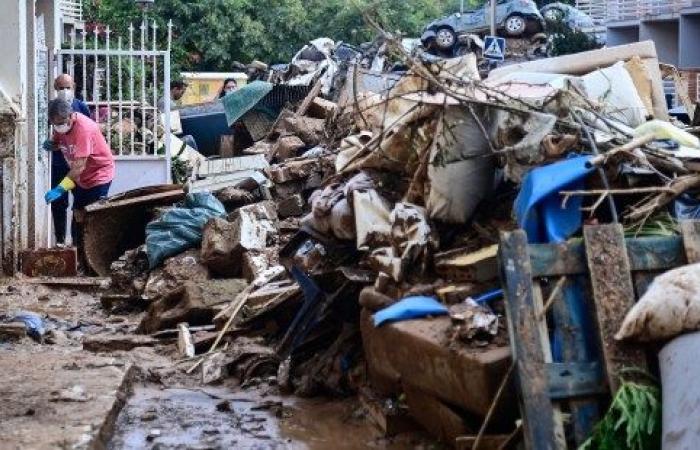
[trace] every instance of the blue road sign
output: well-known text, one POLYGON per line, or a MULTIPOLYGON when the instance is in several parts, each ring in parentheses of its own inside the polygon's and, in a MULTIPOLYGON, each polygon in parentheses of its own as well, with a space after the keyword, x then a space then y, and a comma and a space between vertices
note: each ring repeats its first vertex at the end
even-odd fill
POLYGON ((495 36, 486 36, 484 43, 484 47, 483 56, 488 59, 493 60, 499 61, 503 61, 505 56, 506 43, 504 38, 499 37, 495 36))

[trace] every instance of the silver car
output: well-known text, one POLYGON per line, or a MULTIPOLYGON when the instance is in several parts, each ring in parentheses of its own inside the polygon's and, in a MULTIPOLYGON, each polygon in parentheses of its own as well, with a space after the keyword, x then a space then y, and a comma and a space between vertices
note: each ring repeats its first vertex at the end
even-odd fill
MULTIPOLYGON (((425 46, 435 45, 441 50, 451 50, 462 36, 470 34, 480 34, 488 32, 490 28, 490 2, 487 1, 483 7, 458 13, 439 19, 428 24, 424 30, 421 40, 425 46)), ((498 31, 503 32, 510 37, 518 37, 528 34, 540 33, 544 28, 545 22, 534 1, 530 0, 498 0, 496 6, 496 24, 498 31)))

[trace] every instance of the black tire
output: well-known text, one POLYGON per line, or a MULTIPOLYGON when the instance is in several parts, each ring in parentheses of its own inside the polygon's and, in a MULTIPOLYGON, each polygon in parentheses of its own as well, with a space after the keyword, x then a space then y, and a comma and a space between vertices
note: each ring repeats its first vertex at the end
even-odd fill
POLYGON ((552 7, 545 12, 544 18, 547 20, 556 22, 563 21, 564 17, 564 11, 556 7, 552 7))
POLYGON ((516 14, 512 14, 505 19, 503 23, 503 27, 505 31, 506 35, 513 37, 521 36, 526 32, 527 28, 527 20, 522 15, 516 14))
POLYGON ((457 41, 457 36, 453 29, 449 27, 441 27, 436 31, 436 35, 434 41, 435 46, 441 50, 450 50, 456 45, 457 41))

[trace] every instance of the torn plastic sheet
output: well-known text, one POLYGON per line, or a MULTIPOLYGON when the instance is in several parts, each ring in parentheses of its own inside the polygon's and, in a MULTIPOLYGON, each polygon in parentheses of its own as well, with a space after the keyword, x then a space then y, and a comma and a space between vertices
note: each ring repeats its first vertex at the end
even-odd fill
POLYGON ((388 202, 380 196, 378 192, 374 190, 360 191, 353 191, 353 204, 355 215, 356 243, 358 250, 365 250, 378 245, 389 243, 391 232, 391 226, 389 220, 391 212, 388 202))
MULTIPOLYGON (((474 117, 464 108, 448 107, 443 118, 444 128, 450 132, 441 132, 437 139, 437 144, 432 147, 427 171, 430 182, 430 190, 426 205, 430 218, 450 223, 466 223, 471 217, 479 204, 489 193, 494 182, 495 170, 495 161, 490 152, 489 143, 474 117), (459 190, 454 188, 460 186, 459 190)), ((478 111, 479 116, 484 117, 483 111, 478 111)))
POLYGON ((375 327, 377 327, 389 322, 393 322, 435 316, 445 315, 449 313, 448 309, 442 304, 433 298, 424 296, 414 296, 405 298, 394 304, 375 313, 373 317, 375 327))
POLYGON ((514 182, 519 183, 527 171, 544 163, 546 158, 546 154, 541 145, 547 135, 552 133, 557 120, 556 115, 532 112, 527 114, 520 114, 500 109, 496 109, 494 114, 493 123, 498 124, 494 132, 496 145, 506 156, 506 162, 505 173, 507 178, 514 182))
POLYGON ((584 198, 578 196, 571 198, 562 208, 562 199, 558 192, 564 189, 577 190, 583 188, 583 181, 594 169, 586 164, 592 157, 591 155, 573 157, 531 170, 525 177, 520 191, 515 201, 514 209, 517 221, 520 227, 526 231, 529 242, 560 242, 565 240, 580 228, 582 223, 582 213, 580 209, 584 198))

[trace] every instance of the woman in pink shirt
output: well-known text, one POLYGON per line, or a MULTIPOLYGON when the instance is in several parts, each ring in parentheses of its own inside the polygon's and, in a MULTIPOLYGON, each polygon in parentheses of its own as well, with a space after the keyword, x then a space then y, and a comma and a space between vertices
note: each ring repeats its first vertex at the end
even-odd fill
MULTIPOLYGON (((73 211, 81 211, 88 205, 97 201, 107 196, 115 171, 114 157, 97 124, 89 118, 74 112, 71 103, 62 99, 54 99, 49 103, 48 110, 49 121, 53 125, 52 150, 61 151, 69 166, 69 172, 58 185, 45 194, 46 203, 50 203, 58 199, 68 191, 72 191, 73 197, 73 211)), ((79 244, 80 235, 75 219, 71 231, 75 245, 79 244)))

